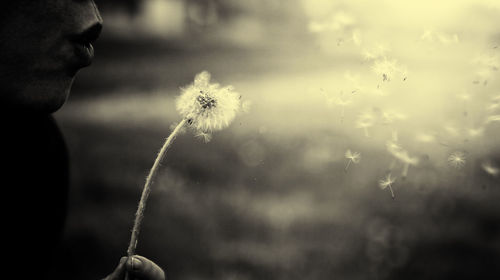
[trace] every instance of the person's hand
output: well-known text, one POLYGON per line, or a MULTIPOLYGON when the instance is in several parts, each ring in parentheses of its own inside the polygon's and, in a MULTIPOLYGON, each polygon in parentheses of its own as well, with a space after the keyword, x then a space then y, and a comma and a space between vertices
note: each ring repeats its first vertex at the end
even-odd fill
POLYGON ((122 257, 120 260, 118 265, 114 271, 102 280, 121 280, 125 279, 126 272, 130 273, 129 274, 130 280, 165 280, 165 275, 163 270, 156 264, 150 260, 144 257, 137 255, 130 257, 122 257))

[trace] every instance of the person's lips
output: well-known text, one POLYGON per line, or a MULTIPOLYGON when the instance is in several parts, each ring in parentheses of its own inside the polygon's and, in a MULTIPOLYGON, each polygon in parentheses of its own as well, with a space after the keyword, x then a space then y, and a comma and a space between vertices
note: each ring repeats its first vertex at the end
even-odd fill
POLYGON ((82 43, 78 43, 76 44, 75 45, 75 52, 81 63, 81 65, 79 66, 85 67, 90 65, 94 56, 94 49, 92 43, 80 44, 82 43))
POLYGON ((70 41, 74 47, 75 55, 77 59, 75 67, 82 68, 90 65, 94 56, 94 48, 92 43, 96 41, 100 34, 102 29, 102 24, 96 23, 82 32, 76 33, 69 36, 70 41))

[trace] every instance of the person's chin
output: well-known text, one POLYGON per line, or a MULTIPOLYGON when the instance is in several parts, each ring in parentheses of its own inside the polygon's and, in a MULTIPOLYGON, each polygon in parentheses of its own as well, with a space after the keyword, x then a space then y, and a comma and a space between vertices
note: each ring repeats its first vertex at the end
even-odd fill
POLYGON ((62 107, 68 98, 75 77, 69 77, 64 79, 44 80, 37 81, 27 85, 24 89, 21 95, 23 100, 20 103, 21 110, 39 114, 47 114, 54 113, 62 107))

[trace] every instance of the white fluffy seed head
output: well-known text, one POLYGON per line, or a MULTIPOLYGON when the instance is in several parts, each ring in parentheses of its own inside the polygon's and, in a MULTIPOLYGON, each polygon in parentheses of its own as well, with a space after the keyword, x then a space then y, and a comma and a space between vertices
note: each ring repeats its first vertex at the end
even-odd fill
POLYGON ((176 99, 176 108, 182 117, 187 120, 190 125, 196 130, 200 132, 207 133, 214 131, 220 130, 228 126, 241 108, 241 96, 236 92, 232 86, 221 87, 216 83, 210 83, 211 75, 206 70, 196 75, 193 83, 182 89, 182 94, 176 99))

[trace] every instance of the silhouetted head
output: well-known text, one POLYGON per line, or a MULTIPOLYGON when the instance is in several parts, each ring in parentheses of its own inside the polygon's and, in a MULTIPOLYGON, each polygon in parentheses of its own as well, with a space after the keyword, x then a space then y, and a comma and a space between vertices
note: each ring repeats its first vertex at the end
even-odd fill
POLYGON ((16 0, 3 4, 0 13, 0 111, 12 111, 42 113, 50 113, 59 109, 67 99, 75 76, 79 69, 90 65, 94 54, 92 44, 98 37, 102 28, 102 19, 93 0, 16 0))

